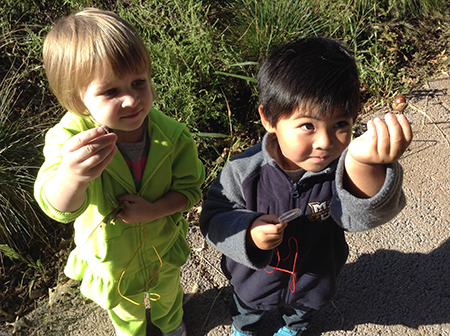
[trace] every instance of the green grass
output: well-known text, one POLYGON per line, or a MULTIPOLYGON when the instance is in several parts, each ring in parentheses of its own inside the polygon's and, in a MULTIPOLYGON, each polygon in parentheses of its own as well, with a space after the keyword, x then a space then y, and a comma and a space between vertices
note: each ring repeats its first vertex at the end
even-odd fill
POLYGON ((50 230, 50 221, 42 214, 33 198, 33 185, 37 170, 42 163, 41 152, 41 141, 39 137, 43 129, 39 117, 27 114, 27 109, 21 109, 18 114, 13 112, 17 103, 22 97, 17 86, 21 81, 22 77, 18 74, 6 73, 0 84, 0 203, 0 244, 6 244, 17 251, 27 251, 38 245, 50 246, 49 234, 50 230))
POLYGON ((397 93, 406 92, 448 67, 450 43, 450 12, 445 0, 296 0, 228 0, 224 1, 204 0, 137 0, 117 1, 70 0, 22 1, 0 0, 0 77, 1 81, 0 176, 0 244, 6 244, 20 253, 27 254, 35 240, 50 244, 47 223, 30 194, 36 171, 42 160, 41 152, 44 132, 64 113, 47 87, 41 59, 42 42, 49 29, 59 17, 79 8, 91 6, 114 10, 136 27, 146 43, 152 58, 154 85, 161 99, 154 104, 168 115, 187 124, 194 135, 207 172, 206 189, 230 157, 258 141, 263 133, 256 111, 258 97, 255 80, 259 65, 275 45, 294 39, 313 35, 334 37, 342 40, 347 44, 357 60, 362 82, 362 95, 365 112, 388 105, 397 93))
POLYGON ((257 1, 251 0, 236 0, 234 1, 228 1, 227 11, 231 13, 232 19, 229 24, 227 34, 229 46, 238 46, 236 52, 249 59, 255 59, 261 61, 270 51, 274 43, 276 44, 296 38, 305 37, 318 34, 325 29, 327 22, 320 19, 320 12, 316 11, 321 1, 315 0, 309 0, 301 1, 289 0, 281 1, 261 0, 257 1))
POLYGON ((218 62, 217 56, 221 53, 220 46, 214 43, 215 30, 208 20, 208 8, 204 6, 201 1, 193 0, 164 1, 146 1, 141 4, 137 1, 132 1, 125 5, 119 5, 118 13, 137 28, 146 42, 152 58, 153 78, 155 87, 161 98, 156 104, 160 109, 180 121, 187 123, 194 132, 210 127, 211 122, 217 120, 225 121, 222 114, 224 110, 223 94, 216 87, 219 83, 212 74, 218 62), (199 111, 203 111, 200 118, 199 111))

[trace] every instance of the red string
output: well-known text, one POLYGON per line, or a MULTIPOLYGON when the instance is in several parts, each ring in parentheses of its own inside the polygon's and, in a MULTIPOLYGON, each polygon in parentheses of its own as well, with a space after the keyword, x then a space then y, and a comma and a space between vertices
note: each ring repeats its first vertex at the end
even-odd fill
POLYGON ((282 259, 280 256, 279 248, 275 248, 274 251, 276 253, 277 257, 277 264, 274 268, 274 266, 270 266, 273 270, 271 271, 270 271, 265 268, 265 271, 269 274, 273 273, 273 271, 274 270, 276 270, 288 273, 292 275, 292 279, 289 287, 291 292, 294 293, 296 289, 296 276, 295 272, 298 254, 298 243, 297 241, 294 237, 290 237, 288 241, 289 252, 286 258, 282 259), (280 261, 284 261, 288 259, 291 255, 291 240, 295 241, 296 248, 292 271, 277 267, 280 263, 280 261))

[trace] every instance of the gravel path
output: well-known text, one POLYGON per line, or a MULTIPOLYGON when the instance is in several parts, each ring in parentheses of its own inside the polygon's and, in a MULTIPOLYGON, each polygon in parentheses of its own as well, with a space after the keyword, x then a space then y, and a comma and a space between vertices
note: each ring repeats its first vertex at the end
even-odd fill
MULTIPOLYGON (((450 139, 450 79, 448 75, 444 75, 406 96, 409 105, 404 113, 413 125, 414 139, 409 149, 400 160, 405 170, 404 188, 408 203, 404 211, 389 223, 369 232, 347 234, 351 255, 340 276, 340 289, 333 302, 315 315, 311 329, 303 335, 308 336, 398 335, 419 336, 450 336, 450 217, 448 212, 450 200, 450 179, 449 175, 450 139)), ((186 295, 185 320, 189 336, 215 336, 230 335, 231 321, 227 308, 231 290, 220 270, 218 252, 204 241, 198 228, 194 225, 190 230, 188 239, 193 249, 192 256, 181 272, 186 295)), ((57 303, 50 307, 45 304, 26 317, 25 323, 32 327, 17 328, 16 335, 115 335, 107 313, 93 303, 87 303, 78 296, 63 303, 57 303)), ((269 314, 262 336, 272 335, 274 326, 278 324, 276 314, 269 314)), ((13 334, 13 327, 9 326, 0 330, 0 336, 13 334)), ((147 335, 161 335, 157 329, 149 325, 147 335)))

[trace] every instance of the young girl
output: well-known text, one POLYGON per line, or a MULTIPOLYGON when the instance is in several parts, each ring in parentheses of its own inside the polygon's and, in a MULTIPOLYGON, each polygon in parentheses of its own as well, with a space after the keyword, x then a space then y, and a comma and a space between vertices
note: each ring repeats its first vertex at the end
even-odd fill
POLYGON ((47 132, 44 149, 45 161, 38 174, 35 186, 35 196, 43 210, 53 219, 66 223, 75 220, 75 248, 70 255, 64 272, 71 278, 81 280, 81 292, 107 310, 118 335, 146 335, 145 291, 151 301, 151 320, 166 335, 186 335, 182 306, 183 290, 180 283, 180 267, 186 262, 190 249, 185 239, 189 223, 181 215, 200 200, 204 171, 197 154, 196 145, 186 127, 151 107, 155 96, 151 83, 151 65, 148 51, 133 27, 113 13, 96 9, 85 9, 60 20, 45 38, 43 56, 49 84, 59 101, 68 111, 57 125, 47 132))

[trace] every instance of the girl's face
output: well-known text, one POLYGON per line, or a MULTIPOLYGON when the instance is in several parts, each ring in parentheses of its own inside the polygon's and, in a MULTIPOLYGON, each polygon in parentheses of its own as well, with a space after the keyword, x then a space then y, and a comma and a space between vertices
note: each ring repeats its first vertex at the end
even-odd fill
POLYGON ((98 77, 89 83, 81 96, 82 101, 91 115, 92 119, 100 125, 105 125, 111 128, 118 135, 119 141, 126 142, 136 142, 141 141, 145 127, 144 122, 151 108, 153 100, 150 79, 147 71, 141 71, 143 72, 128 74, 122 77, 98 77))
POLYGON ((265 118, 260 109, 260 112, 263 124, 268 132, 275 133, 277 137, 281 154, 281 165, 284 170, 296 170, 301 168, 307 171, 316 172, 323 170, 333 161, 339 157, 343 151, 350 143, 352 134, 353 119, 338 115, 332 115, 328 117, 314 117, 309 113, 305 113, 299 110, 295 111, 290 117, 280 119, 275 126, 270 125, 265 118))

